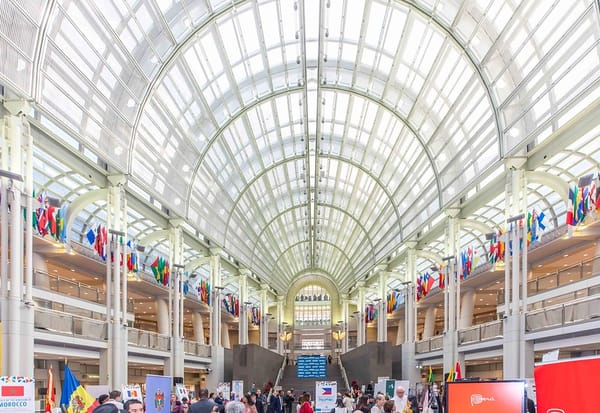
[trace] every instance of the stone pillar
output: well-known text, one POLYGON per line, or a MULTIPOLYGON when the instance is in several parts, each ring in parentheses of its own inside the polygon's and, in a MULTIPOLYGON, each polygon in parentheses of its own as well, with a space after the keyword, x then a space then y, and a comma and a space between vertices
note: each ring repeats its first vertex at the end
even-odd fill
POLYGON ((228 324, 223 322, 221 327, 222 337, 221 336, 222 347, 227 348, 231 348, 229 332, 229 326, 228 324))
POLYGON ((205 338, 203 325, 202 314, 199 312, 193 312, 192 315, 193 320, 194 340, 199 343, 201 344, 205 344, 205 338))
POLYGON ((425 313, 425 317, 423 335, 422 339, 427 339, 433 337, 435 329, 436 308, 434 305, 430 305, 426 307, 425 313))
POLYGON ((285 345, 281 337, 281 336, 284 331, 283 327, 284 319, 284 310, 283 308, 285 296, 277 296, 277 302, 276 311, 277 309, 276 319, 278 327, 277 340, 277 351, 280 355, 284 353, 285 345))
POLYGON ((395 345, 400 345, 404 343, 406 341, 405 336, 405 332, 406 324, 404 320, 400 319, 399 321, 398 319, 398 327, 396 336, 395 345))
POLYGON ((340 295, 342 307, 342 330, 344 334, 341 345, 341 352, 345 354, 348 350, 348 339, 349 331, 348 333, 349 317, 350 317, 349 312, 349 299, 348 294, 342 294, 340 295))
POLYGON ((460 329, 471 327, 473 323, 473 316, 475 296, 475 292, 472 288, 464 291, 463 289, 460 321, 459 328, 460 329))

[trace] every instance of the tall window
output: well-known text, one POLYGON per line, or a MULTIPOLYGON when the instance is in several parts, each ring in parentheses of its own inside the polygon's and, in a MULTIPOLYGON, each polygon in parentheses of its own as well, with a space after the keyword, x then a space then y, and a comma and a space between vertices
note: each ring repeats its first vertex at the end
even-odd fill
POLYGON ((331 298, 327 291, 320 286, 310 285, 300 290, 295 298, 295 325, 299 327, 308 326, 322 326, 331 324, 331 298))

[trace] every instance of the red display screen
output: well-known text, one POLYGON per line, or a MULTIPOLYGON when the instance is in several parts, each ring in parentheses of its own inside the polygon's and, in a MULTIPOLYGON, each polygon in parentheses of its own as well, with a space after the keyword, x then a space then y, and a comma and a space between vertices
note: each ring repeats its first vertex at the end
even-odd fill
POLYGON ((462 382, 452 382, 446 383, 447 413, 454 413, 475 412, 480 413, 524 413, 526 404, 525 387, 525 383, 521 381, 479 381, 475 382, 466 381, 462 382))

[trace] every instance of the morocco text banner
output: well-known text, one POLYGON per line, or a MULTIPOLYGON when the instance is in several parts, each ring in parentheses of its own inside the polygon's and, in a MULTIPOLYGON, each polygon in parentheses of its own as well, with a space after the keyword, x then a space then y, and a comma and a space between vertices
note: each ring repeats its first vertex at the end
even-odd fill
POLYGON ((543 413, 577 413, 598 411, 598 399, 592 395, 597 394, 597 384, 600 380, 600 358, 586 358, 548 363, 537 365, 534 372, 536 388, 537 411, 543 413))

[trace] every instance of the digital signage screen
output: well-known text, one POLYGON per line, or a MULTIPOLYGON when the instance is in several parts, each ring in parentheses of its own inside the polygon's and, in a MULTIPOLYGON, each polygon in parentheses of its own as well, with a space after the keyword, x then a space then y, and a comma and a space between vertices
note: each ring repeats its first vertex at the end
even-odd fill
POLYGON ((297 369, 297 378, 325 378, 327 374, 327 360, 325 356, 315 355, 317 356, 298 356, 296 365, 297 369))
POLYGON ((446 383, 447 413, 462 413, 466 412, 489 413, 525 413, 526 403, 525 383, 522 381, 459 381, 446 383))

